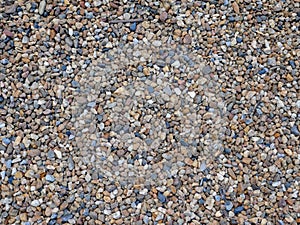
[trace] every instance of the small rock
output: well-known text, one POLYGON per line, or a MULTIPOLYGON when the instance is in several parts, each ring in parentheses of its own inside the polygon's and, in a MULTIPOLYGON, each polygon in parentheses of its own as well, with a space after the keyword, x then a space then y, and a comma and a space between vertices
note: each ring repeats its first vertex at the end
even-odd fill
POLYGON ((153 46, 158 47, 160 47, 162 43, 160 42, 162 41, 156 40, 152 42, 153 46))
POLYGON ((188 35, 188 34, 184 36, 183 41, 184 44, 191 44, 192 43, 192 39, 190 35, 188 35))
POLYGON ((213 197, 211 196, 209 196, 206 200, 205 202, 207 210, 208 209, 209 210, 213 209, 215 201, 213 197))
POLYGON ((159 192, 158 193, 158 198, 160 202, 165 203, 166 202, 166 198, 163 193, 159 192))
POLYGON ((40 201, 38 200, 34 200, 31 202, 31 206, 32 206, 36 207, 40 205, 40 201))
POLYGON ((299 136, 300 134, 299 130, 297 125, 294 125, 291 129, 292 134, 295 134, 293 135, 299 136))
POLYGON ((69 156, 68 161, 68 166, 69 170, 73 170, 75 166, 74 167, 74 162, 71 156, 70 158, 69 156))
POLYGON ((29 42, 29 38, 27 36, 23 36, 22 41, 23 44, 27 44, 29 42))
POLYGON ((2 140, 3 144, 8 145, 11 143, 11 140, 7 138, 3 138, 2 140))
POLYGON ((226 201, 225 204, 225 208, 228 212, 229 211, 233 208, 233 203, 230 201, 226 201))
POLYGON ((42 0, 39 5, 38 11, 40 15, 43 15, 46 7, 46 1, 44 0, 42 0))
POLYGON ((201 172, 205 171, 207 167, 206 168, 206 163, 204 160, 200 165, 200 170, 201 172))
POLYGON ((86 182, 90 182, 91 181, 91 177, 89 173, 87 173, 85 177, 86 182))
POLYGON ((5 11, 4 12, 8 14, 12 14, 16 12, 17 5, 15 4, 13 4, 9 6, 5 6, 5 11))
POLYGON ((238 214, 244 210, 244 207, 242 206, 238 206, 238 207, 234 209, 234 214, 238 214))
POLYGON ((62 154, 61 151, 59 151, 55 149, 54 152, 59 160, 60 159, 62 158, 62 154))
POLYGON ((207 65, 203 67, 202 72, 205 76, 206 75, 210 74, 212 70, 211 66, 207 65))
POLYGON ((239 14, 240 12, 238 4, 235 2, 233 2, 232 5, 233 9, 236 14, 239 14))
POLYGON ((46 180, 46 181, 50 182, 54 182, 55 180, 54 176, 52 175, 47 174, 45 178, 46 180))
POLYGON ((160 20, 163 22, 165 22, 168 17, 168 13, 164 11, 164 13, 163 11, 160 15, 160 20))
POLYGON ((73 46, 73 42, 71 38, 70 37, 66 37, 65 41, 67 45, 69 45, 71 48, 73 46))
POLYGON ((137 26, 136 22, 135 22, 131 24, 130 27, 130 31, 134 32, 135 31, 136 31, 137 26))

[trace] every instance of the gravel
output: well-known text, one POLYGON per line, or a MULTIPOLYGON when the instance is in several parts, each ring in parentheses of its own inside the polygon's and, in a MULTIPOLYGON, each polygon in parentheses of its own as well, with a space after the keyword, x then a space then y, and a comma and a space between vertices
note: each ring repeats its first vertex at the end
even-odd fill
POLYGON ((0 224, 249 224, 300 224, 299 183, 300 146, 299 33, 300 1, 226 1, 99 1, 34 1, 0 1, 0 175, 0 224))

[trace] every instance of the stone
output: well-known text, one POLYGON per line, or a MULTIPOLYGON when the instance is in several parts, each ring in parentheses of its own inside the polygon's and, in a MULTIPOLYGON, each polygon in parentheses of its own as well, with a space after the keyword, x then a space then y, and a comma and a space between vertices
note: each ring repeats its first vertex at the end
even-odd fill
POLYGON ((47 174, 45 178, 46 178, 46 181, 50 182, 54 182, 55 180, 54 176, 52 175, 47 174))
POLYGON ((45 11, 46 5, 46 1, 44 0, 42 0, 39 5, 38 11, 40 15, 43 15, 45 11))

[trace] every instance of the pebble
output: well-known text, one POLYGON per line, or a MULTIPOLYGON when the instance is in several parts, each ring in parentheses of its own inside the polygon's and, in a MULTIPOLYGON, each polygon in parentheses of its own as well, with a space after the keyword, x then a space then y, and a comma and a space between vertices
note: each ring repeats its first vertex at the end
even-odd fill
POLYGON ((292 126, 291 130, 292 134, 293 134, 297 136, 299 136, 300 134, 299 130, 297 125, 293 125, 295 126, 292 126))
POLYGON ((45 11, 46 5, 46 1, 44 0, 42 0, 39 5, 38 11, 40 15, 43 15, 45 11))
POLYGON ((231 201, 226 201, 225 204, 225 208, 228 212, 229 211, 233 208, 233 205, 231 201))
POLYGON ((163 193, 159 192, 158 193, 158 199, 161 203, 165 203, 166 202, 166 198, 163 193))
POLYGON ((46 180, 46 181, 50 182, 54 182, 55 180, 54 176, 52 175, 47 174, 45 178, 46 180))
POLYGON ((234 214, 238 214, 242 212, 244 209, 244 207, 243 206, 239 206, 234 209, 234 214))

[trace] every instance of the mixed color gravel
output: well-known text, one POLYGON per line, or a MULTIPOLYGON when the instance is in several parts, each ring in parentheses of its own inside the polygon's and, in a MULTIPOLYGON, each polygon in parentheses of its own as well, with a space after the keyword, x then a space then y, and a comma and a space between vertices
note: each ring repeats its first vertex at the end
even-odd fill
POLYGON ((158 224, 212 224, 271 225, 300 224, 300 59, 300 0, 208 0, 204 1, 98 0, 82 1, 72 0, 0 0, 0 224, 158 224))

